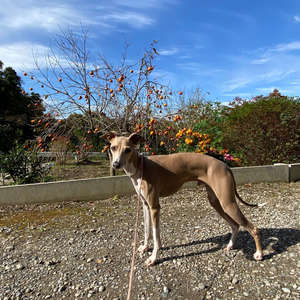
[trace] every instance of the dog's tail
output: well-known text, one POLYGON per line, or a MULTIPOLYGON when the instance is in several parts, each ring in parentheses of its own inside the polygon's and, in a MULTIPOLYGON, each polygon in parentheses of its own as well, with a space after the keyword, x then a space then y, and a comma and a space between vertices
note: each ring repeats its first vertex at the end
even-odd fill
POLYGON ((235 187, 235 194, 236 196, 239 200, 241 202, 245 205, 247 206, 254 207, 261 207, 267 204, 266 202, 261 204, 256 204, 248 203, 241 198, 238 193, 235 187))
POLYGON ((238 193, 236 188, 236 184, 234 176, 232 171, 228 166, 228 169, 233 179, 234 185, 235 194, 236 196, 239 200, 241 202, 245 205, 251 207, 262 207, 266 205, 267 204, 266 202, 261 204, 256 204, 248 203, 242 199, 238 193))

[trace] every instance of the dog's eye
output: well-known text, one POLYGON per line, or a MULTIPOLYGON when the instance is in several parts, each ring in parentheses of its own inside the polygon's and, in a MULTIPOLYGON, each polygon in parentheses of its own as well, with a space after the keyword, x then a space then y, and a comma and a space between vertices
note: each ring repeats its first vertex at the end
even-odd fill
POLYGON ((131 152, 131 148, 126 148, 125 151, 125 153, 130 153, 131 152))
POLYGON ((116 146, 112 146, 110 149, 112 150, 110 151, 115 151, 116 150, 116 146))

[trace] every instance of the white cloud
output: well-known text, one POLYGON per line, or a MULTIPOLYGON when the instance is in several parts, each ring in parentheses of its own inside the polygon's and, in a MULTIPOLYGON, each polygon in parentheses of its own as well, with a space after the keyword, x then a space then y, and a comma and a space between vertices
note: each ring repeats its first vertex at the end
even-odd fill
MULTIPOLYGON (((0 8, 0 15, 1 19, 0 30, 3 28, 1 35, 9 29, 13 30, 40 29, 49 32, 60 32, 59 26, 66 28, 67 26, 76 27, 81 23, 85 26, 92 24, 105 29, 115 29, 117 24, 127 24, 135 28, 141 28, 145 26, 149 26, 155 24, 155 19, 142 11, 142 9, 139 11, 127 9, 125 10, 120 9, 122 3, 108 2, 106 6, 100 6, 96 7, 91 5, 74 5, 69 1, 60 1, 55 0, 51 2, 45 1, 33 2, 29 0, 22 0, 16 5, 15 1, 8 1, 2 0, 0 8)), ((140 5, 141 8, 145 8, 145 5, 140 5)), ((151 0, 153 6, 155 1, 151 0)), ((141 4, 145 1, 139 1, 141 4)))
POLYGON ((294 21, 297 23, 300 22, 300 16, 299 15, 295 15, 294 17, 294 21))
POLYGON ((181 59, 189 59, 193 58, 189 55, 182 55, 178 57, 181 59))
POLYGON ((4 67, 8 67, 8 66, 12 67, 17 71, 24 65, 29 68, 33 67, 33 53, 40 60, 44 60, 44 53, 49 51, 49 48, 42 45, 28 42, 22 42, 18 43, 0 45, 1 60, 3 61, 4 67))
POLYGON ((286 52, 296 50, 300 50, 300 41, 296 41, 294 42, 286 43, 282 43, 275 46, 275 47, 270 49, 269 52, 273 52, 271 51, 278 52, 286 52))
MULTIPOLYGON (((268 84, 277 83, 285 87, 284 91, 292 90, 292 84, 300 75, 300 62, 298 58, 298 50, 300 50, 300 41, 296 41, 289 43, 281 43, 271 47, 266 47, 257 49, 254 51, 246 53, 244 56, 232 60, 234 66, 227 73, 228 80, 224 80, 220 78, 217 79, 222 80, 220 85, 219 83, 220 89, 223 93, 228 93, 240 91, 243 92, 243 90, 248 89, 254 86, 268 86, 268 84)), ((274 87, 268 87, 269 92, 274 87)), ((256 89, 253 92, 255 93, 260 90, 256 89)))
POLYGON ((202 45, 197 44, 193 46, 197 49, 204 49, 204 46, 202 45))
POLYGON ((14 1, 4 1, 1 5, 0 11, 3 15, 0 27, 15 29, 38 28, 51 32, 55 32, 59 31, 58 23, 63 27, 74 25, 78 26, 79 22, 90 24, 91 22, 80 10, 76 10, 72 5, 67 5, 60 3, 51 3, 51 5, 44 3, 40 3, 33 5, 30 1, 26 1, 19 2, 17 6, 14 1))
POLYGON ((114 11, 116 12, 109 13, 104 15, 100 17, 98 17, 99 20, 108 22, 125 23, 126 23, 136 28, 141 28, 145 26, 153 25, 156 21, 152 18, 148 17, 144 14, 131 11, 118 11, 120 12, 114 11))
POLYGON ((175 5, 180 3, 180 1, 178 0, 149 0, 145 1, 137 0, 125 0, 127 1, 121 0, 114 0, 114 3, 118 5, 129 7, 136 9, 138 8, 140 9, 144 9, 155 8, 153 9, 161 8, 166 5, 168 6, 171 5, 175 5))
POLYGON ((180 52, 180 49, 176 47, 172 47, 169 49, 159 49, 159 51, 158 51, 160 55, 164 55, 168 56, 170 55, 174 55, 180 52))
POLYGON ((271 60, 271 58, 262 58, 260 59, 256 59, 252 60, 251 64, 263 64, 271 60))

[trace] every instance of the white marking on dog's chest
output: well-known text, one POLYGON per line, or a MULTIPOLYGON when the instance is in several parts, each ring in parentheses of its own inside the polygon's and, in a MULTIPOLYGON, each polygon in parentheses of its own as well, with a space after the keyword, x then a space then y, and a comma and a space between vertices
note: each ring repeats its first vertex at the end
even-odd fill
POLYGON ((145 194, 142 188, 140 188, 141 184, 142 184, 142 180, 141 178, 135 179, 131 178, 133 184, 136 191, 137 195, 139 195, 141 189, 141 199, 145 205, 146 203, 148 204, 146 199, 145 194))

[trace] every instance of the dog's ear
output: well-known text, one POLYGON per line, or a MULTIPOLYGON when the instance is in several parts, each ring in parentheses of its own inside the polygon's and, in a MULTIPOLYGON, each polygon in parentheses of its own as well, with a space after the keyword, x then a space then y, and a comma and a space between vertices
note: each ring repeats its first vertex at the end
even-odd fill
POLYGON ((130 135, 129 138, 136 146, 139 143, 144 143, 148 141, 145 139, 140 135, 136 133, 134 133, 130 135))
POLYGON ((109 141, 110 143, 116 136, 117 138, 117 133, 114 131, 110 132, 109 132, 101 136, 101 138, 109 141))

